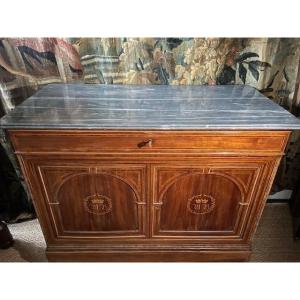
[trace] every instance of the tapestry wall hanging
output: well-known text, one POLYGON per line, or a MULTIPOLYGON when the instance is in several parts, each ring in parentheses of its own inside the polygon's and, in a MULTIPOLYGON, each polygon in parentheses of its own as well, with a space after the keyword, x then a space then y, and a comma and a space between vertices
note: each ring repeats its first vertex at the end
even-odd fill
MULTIPOLYGON (((105 84, 141 84, 202 85, 248 84, 256 88, 268 97, 299 117, 299 98, 295 96, 300 54, 300 39, 292 38, 1 38, 0 43, 0 72, 1 116, 20 103, 42 86, 49 83, 66 82, 77 82, 105 84)), ((300 136, 299 132, 295 132, 292 136, 286 155, 281 164, 273 191, 292 187, 300 173, 299 144, 300 136)))

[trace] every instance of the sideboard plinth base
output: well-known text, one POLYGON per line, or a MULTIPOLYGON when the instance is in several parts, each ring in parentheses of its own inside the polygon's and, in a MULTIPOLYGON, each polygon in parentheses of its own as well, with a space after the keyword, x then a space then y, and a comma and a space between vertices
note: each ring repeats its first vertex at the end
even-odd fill
POLYGON ((47 257, 50 262, 236 262, 249 261, 251 253, 251 251, 100 251, 87 251, 81 250, 75 251, 47 251, 47 257))

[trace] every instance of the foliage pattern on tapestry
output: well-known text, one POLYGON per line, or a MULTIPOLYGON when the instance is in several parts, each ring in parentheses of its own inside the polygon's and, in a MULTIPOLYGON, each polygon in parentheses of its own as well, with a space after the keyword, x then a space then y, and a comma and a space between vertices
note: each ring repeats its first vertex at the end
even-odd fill
MULTIPOLYGON (((294 94, 300 55, 300 39, 283 38, 109 38, 4 38, 0 40, 0 88, 2 104, 2 114, 8 111, 36 91, 41 85, 57 82, 78 82, 108 84, 159 84, 182 85, 208 85, 247 84, 256 88, 273 100, 298 116, 300 104, 294 94)), ((299 162, 299 133, 295 132, 292 136, 287 155, 282 164, 277 180, 277 187, 292 187, 299 171, 297 167, 299 162)))

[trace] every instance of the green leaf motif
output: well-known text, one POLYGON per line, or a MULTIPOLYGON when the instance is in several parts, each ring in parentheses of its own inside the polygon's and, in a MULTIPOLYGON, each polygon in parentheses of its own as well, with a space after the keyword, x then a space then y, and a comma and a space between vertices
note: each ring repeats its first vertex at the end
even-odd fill
POLYGON ((242 54, 237 58, 234 60, 237 62, 241 62, 247 59, 248 58, 254 57, 258 57, 260 56, 256 53, 252 52, 247 52, 242 54))
POLYGON ((239 76, 243 83, 245 84, 246 80, 247 70, 243 65, 241 62, 239 65, 239 76))
POLYGON ((259 79, 259 73, 257 69, 257 64, 254 62, 249 62, 249 70, 252 75, 255 79, 257 82, 259 79))
POLYGON ((257 60, 253 60, 255 61, 251 61, 251 63, 256 65, 260 67, 271 67, 271 64, 267 63, 268 62, 264 62, 257 60))

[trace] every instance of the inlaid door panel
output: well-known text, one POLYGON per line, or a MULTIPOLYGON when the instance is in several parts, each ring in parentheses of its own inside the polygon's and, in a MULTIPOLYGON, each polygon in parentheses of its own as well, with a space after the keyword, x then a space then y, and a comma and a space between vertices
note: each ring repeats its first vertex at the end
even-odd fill
POLYGON ((217 165, 213 167, 206 166, 205 164, 197 166, 173 165, 156 165, 152 166, 152 172, 154 177, 153 184, 153 195, 152 204, 153 208, 152 221, 152 236, 199 237, 204 236, 213 236, 218 237, 223 236, 238 237, 246 217, 247 211, 251 208, 255 183, 259 178, 261 171, 261 166, 255 163, 243 164, 241 165, 233 161, 229 167, 227 163, 217 165))
POLYGON ((120 164, 112 165, 102 164, 92 165, 88 165, 77 163, 73 165, 60 165, 53 161, 50 163, 41 163, 38 167, 39 172, 47 202, 51 211, 52 220, 58 237, 105 237, 144 236, 146 229, 146 214, 145 185, 146 165, 140 165, 120 164))

